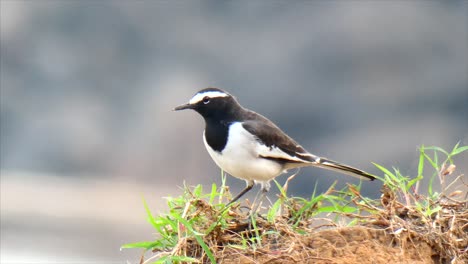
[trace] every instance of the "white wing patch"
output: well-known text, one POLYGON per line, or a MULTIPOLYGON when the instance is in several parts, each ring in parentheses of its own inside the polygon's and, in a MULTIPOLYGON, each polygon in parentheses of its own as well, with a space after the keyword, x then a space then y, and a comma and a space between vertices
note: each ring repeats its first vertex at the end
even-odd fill
POLYGON ((312 154, 307 152, 295 152, 300 155, 305 156, 315 157, 316 156, 312 154))
POLYGON ((229 95, 223 92, 217 91, 208 91, 201 93, 197 93, 189 102, 189 104, 196 104, 203 100, 204 97, 214 98, 219 97, 225 97, 229 96, 229 95))
MULTIPOLYGON (((258 145, 257 152, 259 156, 267 158, 275 158, 280 159, 289 160, 292 162, 309 163, 309 162, 300 158, 296 156, 292 156, 284 152, 284 151, 279 148, 275 146, 269 147, 265 145, 258 145)), ((304 154, 300 153, 302 155, 306 155, 308 154, 304 154)))

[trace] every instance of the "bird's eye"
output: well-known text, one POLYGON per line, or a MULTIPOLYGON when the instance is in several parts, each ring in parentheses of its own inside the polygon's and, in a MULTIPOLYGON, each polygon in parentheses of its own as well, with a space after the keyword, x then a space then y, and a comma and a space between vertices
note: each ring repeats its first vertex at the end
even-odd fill
POLYGON ((210 97, 206 96, 202 99, 202 100, 204 104, 208 104, 210 101, 210 97))

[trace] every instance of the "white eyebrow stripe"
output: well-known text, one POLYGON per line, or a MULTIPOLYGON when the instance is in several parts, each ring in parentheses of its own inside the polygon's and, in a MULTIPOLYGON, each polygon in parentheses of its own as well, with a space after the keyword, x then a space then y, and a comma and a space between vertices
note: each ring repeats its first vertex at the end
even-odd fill
POLYGON ((227 97, 228 95, 228 94, 218 91, 206 91, 208 92, 199 93, 194 96, 189 102, 189 104, 195 104, 203 100, 204 97, 207 96, 210 98, 223 97, 227 97))

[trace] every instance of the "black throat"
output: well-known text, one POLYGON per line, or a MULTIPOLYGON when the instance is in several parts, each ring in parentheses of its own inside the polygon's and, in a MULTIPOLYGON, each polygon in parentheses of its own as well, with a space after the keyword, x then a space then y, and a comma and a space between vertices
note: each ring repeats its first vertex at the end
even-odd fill
POLYGON ((229 135, 229 128, 232 123, 237 122, 243 121, 246 117, 246 110, 236 103, 237 104, 229 104, 229 107, 225 107, 222 111, 218 110, 212 111, 210 115, 204 115, 205 125, 205 138, 208 145, 214 150, 220 152, 224 149, 227 143, 229 135))
POLYGON ((222 152, 222 151, 226 146, 229 134, 229 126, 231 122, 227 122, 222 120, 218 120, 206 119, 205 122, 206 123, 205 130, 205 138, 208 145, 214 150, 218 152, 222 152))
POLYGON ((229 128, 232 123, 242 121, 246 118, 246 113, 249 112, 239 105, 235 98, 229 96, 227 97, 214 98, 208 103, 200 103, 195 109, 198 113, 202 115, 205 121, 205 139, 208 145, 214 150, 218 152, 222 152, 228 142, 229 134, 229 128))

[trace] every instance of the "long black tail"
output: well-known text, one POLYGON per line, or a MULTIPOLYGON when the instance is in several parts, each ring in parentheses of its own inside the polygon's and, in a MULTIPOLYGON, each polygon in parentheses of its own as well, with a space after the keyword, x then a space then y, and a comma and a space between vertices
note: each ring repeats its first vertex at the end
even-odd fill
POLYGON ((339 163, 335 161, 324 158, 316 158, 314 166, 335 171, 346 174, 351 176, 373 181, 376 177, 366 172, 350 166, 343 164, 339 163))

